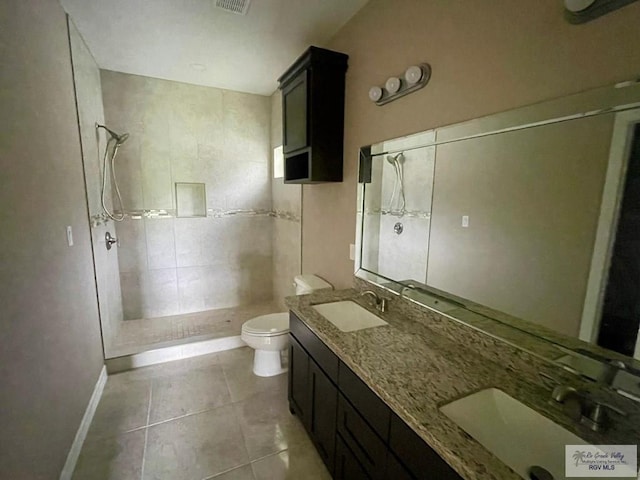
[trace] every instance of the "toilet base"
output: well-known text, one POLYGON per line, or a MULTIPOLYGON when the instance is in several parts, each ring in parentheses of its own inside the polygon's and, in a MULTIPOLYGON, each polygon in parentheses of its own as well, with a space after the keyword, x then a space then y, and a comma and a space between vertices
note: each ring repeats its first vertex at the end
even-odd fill
POLYGON ((268 377, 278 375, 287 372, 288 369, 282 367, 281 351, 274 351, 260 350, 256 349, 254 356, 253 371, 255 375, 262 377, 268 377))

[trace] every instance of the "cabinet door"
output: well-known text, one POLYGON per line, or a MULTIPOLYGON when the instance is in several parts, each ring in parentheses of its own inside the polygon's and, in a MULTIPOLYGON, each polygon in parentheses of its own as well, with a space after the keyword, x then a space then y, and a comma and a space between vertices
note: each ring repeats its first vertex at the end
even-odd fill
POLYGON ((387 458, 387 467, 385 476, 385 480, 416 480, 416 478, 410 474, 408 470, 399 462, 390 451, 387 458))
POLYGON ((334 471, 337 404, 337 388, 313 360, 309 361, 312 400, 311 427, 310 432, 319 453, 330 472, 334 471))
POLYGON ((390 448, 412 476, 420 480, 463 480, 460 476, 422 439, 401 419, 397 415, 393 414, 391 418, 390 433, 390 440, 389 444, 390 448))
POLYGON ((283 113, 283 150, 285 154, 291 152, 304 148, 308 145, 308 119, 307 72, 304 71, 282 91, 283 113))
POLYGON ((369 425, 366 421, 343 395, 339 393, 338 410, 337 429, 341 437, 360 464, 372 479, 382 480, 386 469, 387 447, 383 441, 369 425))
POLYGON ((290 410, 298 416, 307 430, 310 431, 311 419, 311 400, 309 384, 309 365, 310 359, 307 353, 294 338, 290 335, 288 387, 288 394, 290 410))
POLYGON ((334 480, 372 480, 366 473, 364 469, 339 435, 336 438, 336 450, 335 471, 334 480))

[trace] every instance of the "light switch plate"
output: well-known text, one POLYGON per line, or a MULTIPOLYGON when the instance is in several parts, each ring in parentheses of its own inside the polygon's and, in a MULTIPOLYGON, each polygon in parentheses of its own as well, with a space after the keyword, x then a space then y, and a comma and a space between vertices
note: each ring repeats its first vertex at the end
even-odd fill
POLYGON ((72 226, 67 226, 66 229, 67 238, 68 246, 70 247, 74 245, 73 236, 72 226))
POLYGON ((469 227, 469 216, 465 215, 463 216, 462 217, 462 224, 461 222, 462 227, 466 228, 469 227))
POLYGON ((355 261, 355 244, 350 244, 349 256, 350 260, 355 261))

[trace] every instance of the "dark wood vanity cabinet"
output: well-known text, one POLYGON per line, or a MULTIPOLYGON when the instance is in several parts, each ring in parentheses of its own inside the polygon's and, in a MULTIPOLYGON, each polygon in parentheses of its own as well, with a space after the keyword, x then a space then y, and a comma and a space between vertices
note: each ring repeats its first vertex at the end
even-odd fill
POLYGON ((290 316, 289 409, 298 415, 330 472, 335 480, 461 480, 459 476, 350 369, 292 312, 290 316))
POLYGON ((282 93, 283 131, 283 148, 285 168, 284 183, 307 183, 338 182, 342 181, 343 171, 343 145, 345 78, 348 55, 316 47, 310 47, 279 79, 279 87, 282 93))
POLYGON ((337 373, 338 358, 313 335, 301 322, 291 329, 289 355, 289 385, 288 394, 290 411, 299 417, 310 436, 320 456, 329 470, 333 475, 334 467, 336 432, 336 422, 338 390, 334 380, 332 380, 311 355, 309 351, 317 353, 319 358, 330 367, 334 365, 337 373), (298 339, 293 335, 294 329, 298 334, 298 339))

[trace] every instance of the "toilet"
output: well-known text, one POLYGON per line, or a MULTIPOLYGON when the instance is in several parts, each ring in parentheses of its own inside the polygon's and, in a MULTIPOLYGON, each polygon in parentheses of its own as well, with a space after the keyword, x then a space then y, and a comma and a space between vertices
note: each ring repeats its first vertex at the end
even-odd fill
MULTIPOLYGON (((262 315, 254 318, 244 323, 242 327, 241 338, 247 345, 255 350, 253 369, 255 376, 268 377, 284 373, 287 369, 282 366, 281 352, 289 347, 289 312, 262 315)), ((322 289, 333 288, 329 283, 314 275, 299 275, 294 278, 296 295, 308 294, 322 289)))

